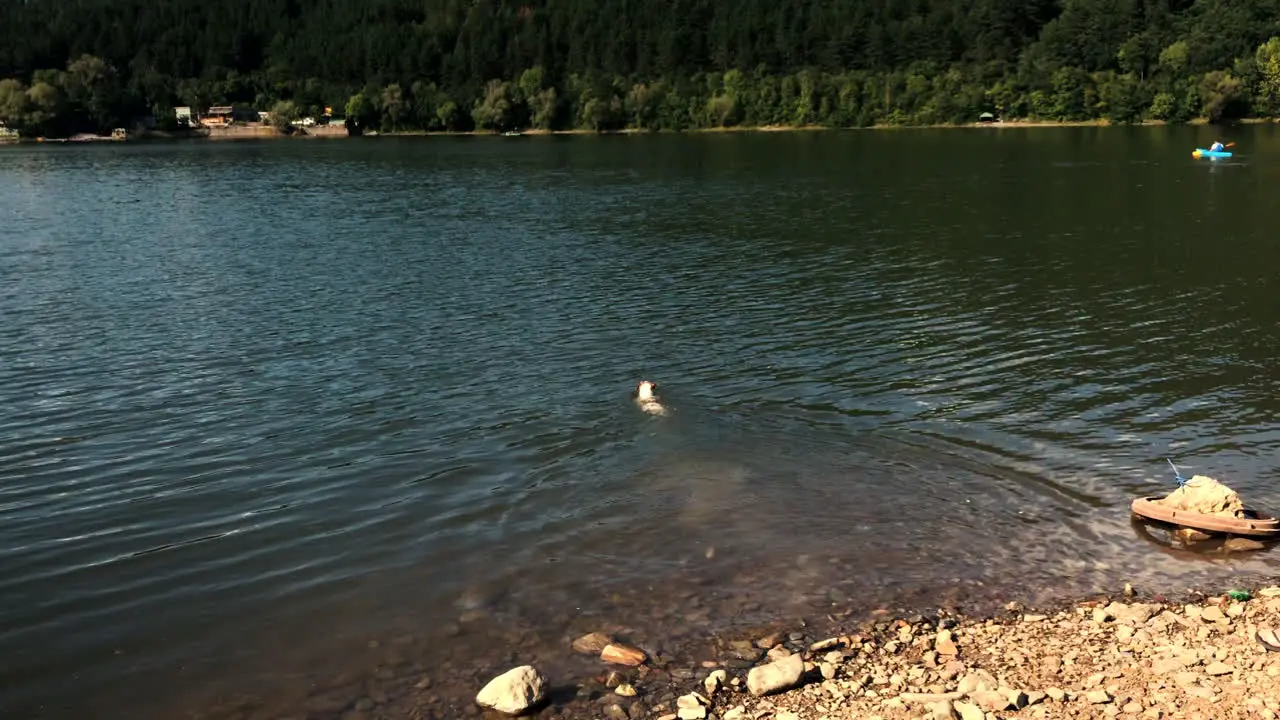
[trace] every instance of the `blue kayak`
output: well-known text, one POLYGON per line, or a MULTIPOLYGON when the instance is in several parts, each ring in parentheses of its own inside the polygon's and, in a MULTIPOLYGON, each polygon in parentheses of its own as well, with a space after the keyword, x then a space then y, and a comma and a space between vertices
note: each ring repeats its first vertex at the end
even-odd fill
POLYGON ((1193 157, 1199 158, 1200 157, 1231 157, 1233 153, 1229 151, 1216 151, 1198 148, 1193 151, 1193 157))

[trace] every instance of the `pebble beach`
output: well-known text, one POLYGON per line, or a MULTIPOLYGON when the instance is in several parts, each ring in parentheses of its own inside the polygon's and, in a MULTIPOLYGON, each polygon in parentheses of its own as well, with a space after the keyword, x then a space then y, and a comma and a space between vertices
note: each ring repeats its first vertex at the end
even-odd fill
POLYGON ((1280 586, 1262 586, 1214 596, 1192 594, 1174 601, 1161 596, 1145 597, 1128 586, 1114 598, 1100 596, 1040 612, 1012 602, 987 618, 934 615, 883 616, 862 621, 845 633, 816 638, 803 627, 777 627, 718 643, 722 656, 704 658, 695 668, 671 668, 621 639, 599 631, 576 638, 564 652, 597 658, 600 673, 565 683, 550 682, 535 666, 520 666, 477 689, 476 705, 489 717, 537 715, 542 717, 677 720, 805 720, 931 718, 994 720, 1002 718, 1275 718, 1280 712, 1280 648, 1267 632, 1280 626, 1280 586))

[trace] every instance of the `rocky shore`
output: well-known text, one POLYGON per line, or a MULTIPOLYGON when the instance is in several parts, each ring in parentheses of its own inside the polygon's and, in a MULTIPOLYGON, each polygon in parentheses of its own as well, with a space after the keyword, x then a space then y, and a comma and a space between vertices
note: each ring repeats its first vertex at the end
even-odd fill
POLYGON ((1275 718, 1280 716, 1280 649, 1267 631, 1280 628, 1280 586, 1237 590, 1218 596, 1191 595, 1177 603, 1160 596, 1144 598, 1127 586, 1123 593, 1038 612, 1013 602, 990 618, 966 618, 944 613, 895 617, 886 613, 830 637, 814 637, 810 628, 777 626, 715 641, 700 660, 677 667, 603 631, 574 638, 563 653, 594 657, 599 674, 555 684, 532 665, 518 666, 491 680, 463 713, 472 714, 482 705, 489 716, 527 715, 618 720, 805 720, 929 718, 988 720, 1003 718, 1275 718))

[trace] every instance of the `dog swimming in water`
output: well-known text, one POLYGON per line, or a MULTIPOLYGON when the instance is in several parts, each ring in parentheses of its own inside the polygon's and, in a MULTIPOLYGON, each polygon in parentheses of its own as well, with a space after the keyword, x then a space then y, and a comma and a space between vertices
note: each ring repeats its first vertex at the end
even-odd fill
POLYGON ((650 414, 662 416, 667 414, 667 409, 658 401, 656 393, 657 389, 657 385, 651 381, 643 380, 637 385, 634 395, 635 400, 643 411, 650 414))

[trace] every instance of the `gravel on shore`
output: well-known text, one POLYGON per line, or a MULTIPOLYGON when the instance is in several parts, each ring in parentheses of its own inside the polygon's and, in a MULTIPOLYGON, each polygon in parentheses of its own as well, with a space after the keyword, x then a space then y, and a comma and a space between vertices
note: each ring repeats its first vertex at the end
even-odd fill
MULTIPOLYGON (((774 628, 763 634, 723 642, 721 657, 707 657, 695 668, 658 667, 651 658, 637 667, 601 662, 601 675, 578 683, 572 701, 546 713, 558 717, 604 717, 613 720, 816 720, 930 718, 997 720, 1004 718, 1179 718, 1213 720, 1280 717, 1280 652, 1268 651, 1257 632, 1280 628, 1280 587, 1267 587, 1184 602, 1129 597, 1090 599, 1064 608, 1037 612, 1012 603, 995 618, 936 616, 882 617, 862 623, 856 631, 827 638, 809 638, 802 629, 774 628)), ((579 652, 609 638, 596 637, 578 644, 579 652)))

